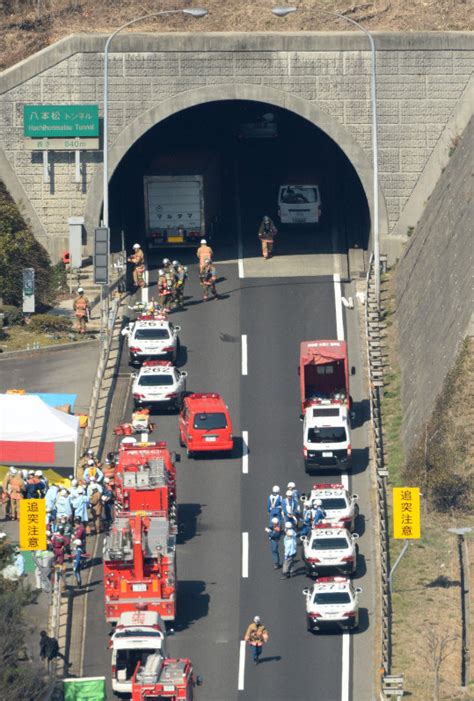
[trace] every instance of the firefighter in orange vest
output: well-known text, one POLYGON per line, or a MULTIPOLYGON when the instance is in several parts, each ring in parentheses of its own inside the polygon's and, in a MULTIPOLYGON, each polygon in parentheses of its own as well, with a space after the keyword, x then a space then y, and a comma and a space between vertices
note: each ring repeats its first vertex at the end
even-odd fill
POLYGON ((78 325, 77 329, 80 334, 86 334, 86 324, 89 318, 90 312, 90 303, 87 297, 84 296, 84 289, 80 286, 77 291, 78 295, 74 302, 73 306, 76 317, 78 321, 78 325))
POLYGON ((133 263, 134 267, 132 272, 134 285, 137 287, 143 288, 145 285, 144 275, 145 271, 145 263, 144 254, 139 244, 135 243, 133 246, 133 254, 128 258, 128 262, 133 263))
POLYGON ((196 255, 199 260, 199 267, 201 272, 206 263, 206 259, 212 260, 213 256, 213 251, 211 247, 207 245, 206 239, 202 239, 200 242, 200 245, 196 252, 196 255))

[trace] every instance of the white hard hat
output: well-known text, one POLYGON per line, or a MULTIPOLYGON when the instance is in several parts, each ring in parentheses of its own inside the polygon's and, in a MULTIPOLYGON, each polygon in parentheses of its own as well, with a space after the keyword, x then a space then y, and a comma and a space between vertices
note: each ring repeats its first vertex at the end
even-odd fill
POLYGON ((296 488, 296 484, 293 482, 289 482, 287 486, 288 489, 294 489, 296 488))
POLYGON ((60 495, 63 496, 67 496, 68 493, 66 489, 61 489, 60 495))
POLYGON ((170 259, 166 258, 164 258, 162 262, 163 264, 164 265, 168 265, 166 264, 170 263, 170 259))
POLYGON ((34 470, 29 470, 28 473, 28 475, 30 475, 34 476, 35 474, 34 470))
POLYGON ((259 624, 261 620, 259 616, 257 615, 253 618, 254 623, 259 624))
POLYGON ((93 459, 89 459, 88 461, 88 465, 90 466, 94 466, 95 464, 94 460, 93 459))
POLYGON ((9 469, 10 474, 16 474, 17 470, 15 467, 11 466, 9 469))
POLYGON ((279 519, 277 517, 273 517, 271 520, 272 523, 277 524, 279 523, 279 519))
POLYGON ((73 541, 73 544, 77 546, 78 545, 82 545, 82 543, 81 539, 78 538, 73 541))
POLYGON ((163 269, 159 269, 158 273, 159 275, 163 275, 164 274, 164 270, 163 269))
POLYGON ((177 260, 173 260, 172 265, 175 267, 180 265, 179 261, 177 260))
POLYGON ((104 478, 104 483, 109 483, 110 481, 111 480, 107 477, 104 478))
POLYGON ((135 249, 136 249, 140 248, 140 244, 136 243, 134 243, 132 248, 135 249))
POLYGON ((79 294, 84 292, 84 289, 82 287, 78 287, 77 290, 77 291, 79 294))
POLYGON ((79 494, 83 494, 84 492, 84 488, 81 486, 79 486, 77 490, 77 491, 79 494))
POLYGON ((77 479, 73 479, 71 482, 71 485, 74 486, 74 487, 78 485, 78 481, 77 479))
POLYGON ((43 475, 43 474, 42 470, 36 470, 34 474, 36 475, 34 476, 42 477, 43 475))
POLYGON ((288 497, 292 497, 293 495, 293 493, 291 489, 288 489, 286 492, 286 496, 288 497))
POLYGON ((313 503, 317 504, 315 505, 317 506, 321 506, 322 504, 322 500, 320 499, 316 499, 313 503))
POLYGON ((293 528, 293 524, 289 521, 288 521, 286 522, 285 523, 285 529, 291 529, 293 528))
POLYGON ((94 453, 93 449, 89 448, 87 451, 87 454, 90 455, 94 455, 94 453))
POLYGON ((26 479, 28 476, 28 471, 26 469, 22 469, 21 471, 22 477, 26 479))
POLYGON ((279 493, 280 491, 280 487, 278 485, 274 485, 272 488, 272 493, 279 493))

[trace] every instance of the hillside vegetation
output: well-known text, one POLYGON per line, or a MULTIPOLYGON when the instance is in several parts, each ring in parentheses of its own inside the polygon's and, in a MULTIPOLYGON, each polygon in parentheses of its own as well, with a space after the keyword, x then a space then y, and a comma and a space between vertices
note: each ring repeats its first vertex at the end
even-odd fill
POLYGON ((145 14, 170 9, 179 9, 192 6, 202 6, 209 10, 208 18, 198 20, 178 15, 136 24, 134 31, 244 32, 271 31, 344 31, 350 29, 347 22, 332 19, 317 10, 338 12, 361 23, 370 31, 455 31, 472 30, 474 14, 472 0, 306 0, 287 3, 298 6, 298 13, 283 19, 275 18, 270 11, 274 5, 281 4, 273 0, 207 0, 164 2, 141 2, 135 0, 36 0, 0 0, 0 68, 6 68, 26 58, 30 55, 72 33, 83 32, 107 33, 124 23, 145 14))

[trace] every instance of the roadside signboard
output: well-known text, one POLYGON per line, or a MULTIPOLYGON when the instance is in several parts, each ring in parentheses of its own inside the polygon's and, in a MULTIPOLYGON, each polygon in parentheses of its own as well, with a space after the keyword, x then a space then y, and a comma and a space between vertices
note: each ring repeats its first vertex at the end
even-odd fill
POLYGON ((46 550, 46 503, 44 499, 20 499, 20 506, 19 537, 19 544, 20 550, 34 551, 39 550, 46 550))
POLYGON ((32 138, 24 137, 24 145, 27 150, 37 151, 52 150, 61 151, 84 150, 98 150, 100 147, 99 138, 80 137, 56 138, 32 138))
POLYGON ((393 537, 396 539, 419 539, 421 535, 420 498, 420 491, 418 487, 398 487, 393 489, 393 520, 394 528, 393 537))
POLYGON ((35 313, 35 272, 34 268, 26 268, 22 269, 23 281, 22 292, 23 290, 23 305, 22 309, 23 313, 35 313))
POLYGON ((64 701, 106 701, 105 677, 84 677, 82 678, 69 678, 63 680, 63 695, 64 701))
POLYGON ((23 114, 24 122, 24 136, 33 138, 54 137, 62 138, 71 137, 99 137, 99 114, 98 105, 85 105, 25 105, 23 114))
POLYGON ((109 236, 110 230, 106 227, 97 227, 94 232, 94 284, 107 285, 109 278, 109 236))

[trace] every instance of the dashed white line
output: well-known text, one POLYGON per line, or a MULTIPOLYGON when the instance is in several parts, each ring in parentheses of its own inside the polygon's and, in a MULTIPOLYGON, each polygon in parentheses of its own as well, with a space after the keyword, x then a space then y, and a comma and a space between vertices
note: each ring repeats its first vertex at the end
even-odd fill
POLYGON ((247 339, 247 335, 243 334, 241 341, 241 369, 242 375, 248 375, 248 356, 247 339))
POLYGON ((341 283, 339 274, 333 274, 334 287, 335 305, 336 320, 337 340, 344 340, 344 326, 343 319, 342 304, 341 283))
POLYGON ((248 474, 248 431, 242 431, 242 474, 248 474))
POLYGON ((342 634, 342 668, 341 691, 341 701, 349 701, 349 694, 350 686, 349 688, 350 676, 350 634, 346 632, 342 634))
POLYGON ((240 640, 239 659, 238 682, 238 691, 244 691, 245 666, 245 662, 246 644, 244 640, 240 640))
POLYGON ((240 231, 240 229, 239 228, 238 249, 238 270, 239 278, 242 279, 245 277, 243 258, 243 249, 240 231))
POLYGON ((248 578, 249 566, 249 536, 248 532, 243 532, 242 535, 242 578, 248 578))

